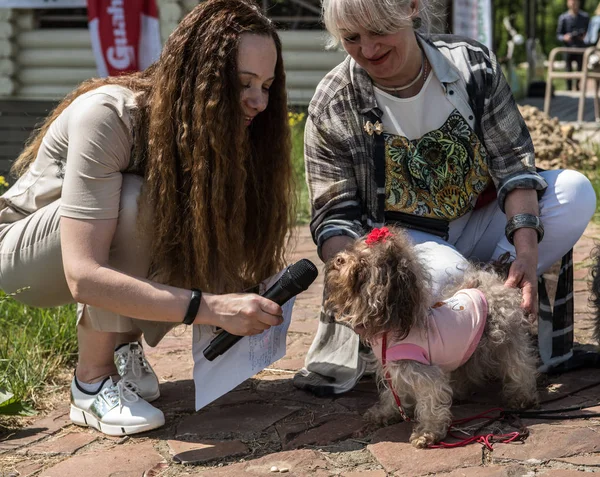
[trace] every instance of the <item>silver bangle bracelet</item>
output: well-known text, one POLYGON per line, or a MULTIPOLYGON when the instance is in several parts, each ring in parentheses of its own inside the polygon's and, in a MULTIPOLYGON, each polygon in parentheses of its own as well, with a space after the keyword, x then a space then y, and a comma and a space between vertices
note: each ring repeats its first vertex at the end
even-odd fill
POLYGON ((510 218, 507 223, 505 229, 505 235, 509 242, 514 245, 513 236, 517 229, 524 228, 531 228, 535 229, 538 235, 538 244, 544 238, 544 230, 543 225, 539 217, 532 214, 523 213, 521 214, 517 214, 510 218))

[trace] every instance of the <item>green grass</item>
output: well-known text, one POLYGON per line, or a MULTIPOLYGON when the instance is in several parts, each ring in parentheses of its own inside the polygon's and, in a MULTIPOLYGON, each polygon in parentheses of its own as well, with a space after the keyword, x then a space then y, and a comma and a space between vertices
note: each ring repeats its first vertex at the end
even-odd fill
POLYGON ((77 349, 76 330, 76 312, 75 305, 45 309, 28 307, 0 293, 0 327, 2 331, 0 338, 0 390, 10 391, 16 398, 35 407, 42 397, 44 385, 49 384, 58 373, 74 363, 77 349))
POLYGON ((588 176, 590 179, 594 188, 596 194, 597 200, 597 205, 596 210, 592 218, 592 222, 595 224, 600 224, 600 205, 598 205, 598 202, 600 202, 600 178, 597 173, 596 173, 594 178, 588 176))
MULTIPOLYGON (((595 191, 597 199, 596 207, 596 211, 591 220, 596 224, 600 223, 600 163, 594 165, 588 165, 578 170, 589 179, 595 191)), ((596 157, 600 158, 600 143, 588 139, 581 142, 581 145, 592 152, 596 157)))
POLYGON ((598 198, 596 206, 596 211, 592 219, 593 223, 600 224, 600 168, 597 168, 593 170, 585 170, 579 171, 586 175, 591 182, 595 191, 597 199, 598 198))
POLYGON ((306 117, 305 110, 299 110, 296 112, 290 112, 289 121, 290 121, 292 141, 292 161, 295 178, 296 186, 297 207, 296 220, 297 225, 307 224, 310 219, 310 206, 307 186, 306 186, 304 162, 304 145, 303 140, 306 117))

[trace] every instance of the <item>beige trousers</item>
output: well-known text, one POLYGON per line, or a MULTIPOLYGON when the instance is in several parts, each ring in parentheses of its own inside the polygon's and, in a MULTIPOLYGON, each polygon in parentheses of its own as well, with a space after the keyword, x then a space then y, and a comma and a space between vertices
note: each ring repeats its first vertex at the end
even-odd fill
MULTIPOLYGON (((31 306, 40 307, 49 307, 58 306, 74 302, 66 282, 63 266, 60 239, 60 199, 42 208, 25 218, 7 226, 0 234, 0 288, 9 294, 19 289, 26 288, 16 296, 17 300, 31 306)), ((127 274, 139 277, 149 277, 151 234, 139 232, 137 228, 138 204, 143 178, 130 174, 123 174, 123 180, 118 221, 109 256, 109 265, 127 274)), ((174 325, 170 323, 156 322, 130 318, 93 306, 78 304, 78 325, 85 309, 92 328, 99 331, 125 333, 143 333, 146 341, 150 346, 155 346, 174 325)))

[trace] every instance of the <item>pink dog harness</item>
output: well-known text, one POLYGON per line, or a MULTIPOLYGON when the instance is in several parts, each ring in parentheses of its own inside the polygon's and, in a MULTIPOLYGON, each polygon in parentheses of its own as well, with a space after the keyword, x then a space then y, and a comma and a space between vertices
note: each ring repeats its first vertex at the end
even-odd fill
POLYGON ((486 322, 488 310, 487 302, 482 292, 476 289, 465 289, 457 292, 453 297, 432 306, 428 315, 426 327, 412 329, 407 337, 401 341, 393 340, 391 335, 387 337, 386 342, 385 359, 383 355, 383 336, 373 339, 372 346, 373 350, 380 362, 404 360, 412 360, 429 365, 434 364, 446 371, 453 371, 465 363, 473 354, 482 336, 486 322))

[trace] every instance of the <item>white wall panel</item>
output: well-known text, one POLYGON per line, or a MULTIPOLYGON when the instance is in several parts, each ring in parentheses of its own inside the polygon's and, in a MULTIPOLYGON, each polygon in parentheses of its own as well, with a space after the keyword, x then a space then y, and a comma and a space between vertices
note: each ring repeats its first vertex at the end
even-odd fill
POLYGON ((4 21, 0 20, 0 38, 9 38, 13 36, 14 32, 14 28, 11 22, 9 21, 4 21))
POLYGON ((181 0, 180 3, 186 13, 189 12, 198 5, 199 1, 197 0, 181 0))
POLYGON ((34 30, 36 24, 35 17, 32 11, 22 11, 13 19, 13 23, 18 31, 34 30))
POLYGON ((58 99, 62 98, 72 91, 73 86, 69 85, 58 86, 52 85, 31 85, 29 86, 23 86, 19 87, 14 94, 15 97, 30 99, 58 99))
POLYGON ((342 61, 343 61, 346 56, 345 52, 337 51, 333 52, 319 51, 286 51, 284 48, 283 56, 286 71, 307 70, 314 70, 323 72, 323 76, 327 72, 342 61))
POLYGON ((34 68, 23 68, 19 70, 17 77, 20 84, 26 86, 32 85, 65 86, 69 86, 72 88, 78 84, 90 78, 97 76, 96 69, 82 68, 61 68, 57 67, 53 68, 34 68))
POLYGON ((34 48, 42 48, 46 49, 61 48, 88 48, 91 56, 91 41, 88 29, 45 29, 23 32, 19 33, 16 37, 16 43, 21 49, 34 48))
POLYGON ((1 76, 0 77, 0 95, 5 96, 12 95, 15 91, 16 90, 14 81, 12 81, 9 77, 1 76))
POLYGON ((15 51, 13 38, 15 31, 13 24, 16 15, 16 11, 11 9, 4 9, 4 13, 0 18, 0 97, 11 96, 18 87, 13 77, 16 72, 16 66, 14 60, 14 55, 15 51))
MULTIPOLYGON (((84 80, 97 75, 89 34, 86 29, 51 29, 24 31, 17 30, 12 42, 18 47, 18 52, 15 56, 16 70, 14 77, 17 89, 15 96, 36 98, 59 99, 84 80)), ((311 98, 315 87, 325 74, 345 58, 345 53, 339 50, 329 51, 325 49, 327 38, 325 31, 280 31, 286 68, 290 103, 296 104, 307 104, 311 98)), ((163 26, 171 30, 176 26, 174 17, 182 15, 186 5, 170 0, 161 0, 158 7, 164 9, 160 15, 163 26)), ((14 50, 9 41, 0 38, 0 57, 9 57, 14 50)), ((6 64, 4 67, 7 71, 11 68, 6 64)), ((0 63, 0 75, 3 68, 0 63)), ((0 18, 0 33, 2 23, 0 18)))
POLYGON ((328 34, 324 31, 287 30, 289 31, 279 31, 279 36, 280 36, 283 48, 287 51, 324 51, 328 38, 328 34))
POLYGON ((316 88, 308 88, 303 89, 297 88, 288 89, 288 103, 295 105, 308 105, 314 94, 316 88))
POLYGON ((297 88, 304 89, 314 89, 324 76, 327 71, 317 70, 312 71, 308 70, 294 70, 288 69, 286 72, 286 82, 288 89, 293 89, 297 88))
POLYGON ((13 17, 13 9, 7 8, 0 8, 0 20, 5 21, 10 21, 13 17))
POLYGON ((8 39, 0 39, 0 58, 7 58, 13 56, 16 50, 14 43, 13 43, 8 39))
POLYGON ((12 59, 2 58, 4 59, 0 59, 0 76, 8 76, 6 77, 12 76, 15 72, 16 67, 14 62, 12 59))
POLYGON ((159 12, 159 16, 160 22, 174 23, 177 24, 182 18, 184 14, 182 8, 179 4, 175 3, 167 2, 159 2, 158 6, 159 12))
POLYGON ((19 52, 16 63, 22 67, 61 67, 65 68, 74 67, 96 69, 95 61, 92 55, 91 49, 62 47, 64 48, 44 49, 40 48, 24 49, 19 52))

